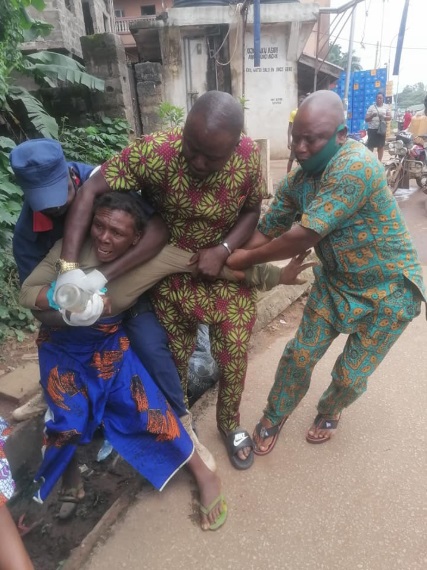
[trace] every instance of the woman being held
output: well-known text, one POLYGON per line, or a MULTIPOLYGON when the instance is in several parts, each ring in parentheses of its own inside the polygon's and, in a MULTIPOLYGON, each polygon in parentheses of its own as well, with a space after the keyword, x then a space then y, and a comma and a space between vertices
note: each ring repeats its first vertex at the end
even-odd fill
MULTIPOLYGON (((203 530, 215 530, 224 524, 227 514, 227 508, 218 476, 207 468, 193 448, 193 443, 166 399, 132 351, 121 324, 121 313, 135 302, 140 293, 134 286, 131 274, 124 275, 109 284, 107 296, 93 295, 91 302, 104 303, 103 317, 89 326, 67 326, 75 324, 74 313, 61 313, 51 308, 51 284, 56 277, 55 263, 61 246, 59 241, 23 284, 20 302, 32 309, 38 309, 38 319, 43 323, 38 338, 39 359, 42 387, 48 406, 45 422, 45 435, 43 461, 34 479, 41 483, 35 500, 43 502, 62 476, 61 501, 72 505, 84 498, 84 489, 75 456, 77 445, 90 442, 96 429, 102 424, 105 435, 119 454, 159 491, 182 466, 187 465, 195 478, 200 494, 201 526, 203 530)), ((80 268, 90 269, 118 258, 138 242, 144 229, 145 217, 140 200, 130 194, 109 193, 102 196, 95 206, 90 239, 85 244, 80 257, 80 268)))
POLYGON ((391 119, 391 114, 389 108, 384 103, 384 97, 382 93, 378 93, 376 97, 376 103, 370 106, 367 111, 365 118, 365 120, 368 124, 368 141, 366 146, 373 152, 374 148, 377 148, 378 157, 379 161, 382 161, 385 143, 386 129, 387 124, 391 119))

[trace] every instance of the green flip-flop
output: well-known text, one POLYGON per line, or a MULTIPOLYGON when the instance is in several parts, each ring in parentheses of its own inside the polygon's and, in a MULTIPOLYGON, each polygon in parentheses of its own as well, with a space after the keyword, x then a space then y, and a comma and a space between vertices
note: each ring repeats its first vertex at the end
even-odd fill
POLYGON ((221 493, 206 507, 199 503, 201 513, 208 516, 217 505, 221 502, 221 511, 215 521, 210 525, 208 529, 202 529, 205 530, 211 530, 213 531, 219 529, 225 522, 227 517, 228 511, 227 503, 223 494, 221 493))

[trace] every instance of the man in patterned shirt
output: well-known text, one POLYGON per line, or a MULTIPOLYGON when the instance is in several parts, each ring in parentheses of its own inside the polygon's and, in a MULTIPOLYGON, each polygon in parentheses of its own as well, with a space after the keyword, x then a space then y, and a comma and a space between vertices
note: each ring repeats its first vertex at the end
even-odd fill
POLYGON ((308 390, 313 369, 336 337, 341 333, 349 335, 343 352, 336 361, 332 374, 332 382, 319 400, 318 413, 305 438, 311 443, 327 442, 336 428, 343 409, 353 403, 366 389, 369 378, 412 319, 419 314, 421 301, 426 301, 421 269, 416 252, 398 206, 387 185, 383 167, 362 144, 346 139, 347 131, 341 99, 331 91, 318 91, 307 98, 301 105, 295 119, 293 130, 293 143, 300 166, 284 179, 269 210, 258 226, 258 230, 246 247, 253 249, 234 251, 227 263, 232 269, 242 269, 256 263, 289 258, 313 246, 322 264, 314 269, 315 281, 307 302, 299 328, 293 340, 288 343, 280 361, 264 413, 254 432, 255 453, 265 455, 273 449, 282 426, 308 390), (300 224, 292 225, 297 214, 302 216, 300 224))
POLYGON ((248 345, 256 314, 256 292, 245 284, 215 280, 232 251, 246 242, 252 234, 259 218, 263 184, 258 147, 252 140, 242 134, 243 112, 240 104, 227 93, 212 91, 200 97, 191 110, 184 127, 144 136, 107 162, 85 185, 85 191, 78 196, 69 214, 61 257, 64 262, 75 262, 89 224, 94 196, 112 190, 127 191, 140 188, 142 195, 163 218, 170 232, 170 243, 193 253, 197 269, 197 275, 174 275, 163 280, 154 289, 152 298, 158 317, 168 332, 171 350, 186 389, 188 362, 194 348, 198 322, 210 325, 211 349, 220 369, 219 391, 217 407, 217 425, 226 442, 230 459, 235 468, 246 469, 253 464, 252 442, 248 433, 239 427, 239 408, 246 374, 248 345))

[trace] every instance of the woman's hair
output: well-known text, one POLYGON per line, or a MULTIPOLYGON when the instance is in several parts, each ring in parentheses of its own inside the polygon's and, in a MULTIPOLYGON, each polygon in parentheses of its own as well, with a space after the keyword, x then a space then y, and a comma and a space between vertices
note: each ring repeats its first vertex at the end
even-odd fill
POLYGON ((131 215, 134 221, 136 231, 140 232, 144 230, 147 222, 147 217, 145 213, 141 197, 135 193, 114 191, 105 193, 97 197, 94 202, 94 212, 100 208, 104 208, 112 210, 118 210, 123 211, 131 215))

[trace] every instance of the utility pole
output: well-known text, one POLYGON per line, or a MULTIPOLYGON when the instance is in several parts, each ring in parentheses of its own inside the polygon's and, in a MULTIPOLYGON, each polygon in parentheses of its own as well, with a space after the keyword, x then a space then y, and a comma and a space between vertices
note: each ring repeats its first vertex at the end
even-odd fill
POLYGON ((349 93, 350 77, 352 65, 352 58, 353 50, 354 36, 356 16, 356 11, 357 5, 354 5, 352 15, 350 33, 348 52, 348 57, 346 75, 344 94, 343 100, 345 112, 346 119, 347 119, 348 109, 348 99, 349 93))

